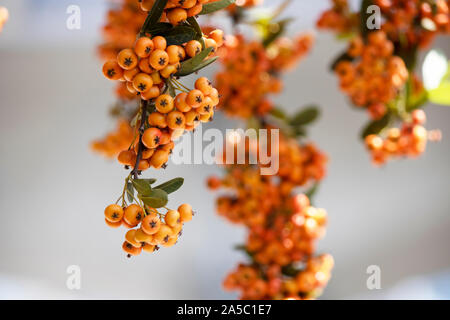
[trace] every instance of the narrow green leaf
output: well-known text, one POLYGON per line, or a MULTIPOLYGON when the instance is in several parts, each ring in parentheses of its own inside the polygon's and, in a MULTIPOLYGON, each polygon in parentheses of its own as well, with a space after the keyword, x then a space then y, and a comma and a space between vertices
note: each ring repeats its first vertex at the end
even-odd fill
POLYGON ((132 203, 134 199, 133 200, 134 194, 134 188, 132 183, 130 182, 128 182, 127 185, 127 198, 130 203, 132 203))
POLYGON ((317 192, 319 188, 320 183, 315 183, 305 194, 309 199, 312 204, 313 198, 317 192))
POLYGON ((150 193, 152 189, 151 184, 155 182, 157 180, 151 179, 133 179, 132 182, 133 186, 138 193, 139 195, 143 195, 144 196, 150 194, 150 193))
POLYGON ((313 122, 319 117, 320 113, 319 109, 315 106, 311 106, 304 109, 299 112, 295 115, 293 117, 290 121, 290 124, 294 126, 303 126, 309 124, 313 122))
POLYGON ((270 115, 271 115, 276 118, 283 120, 286 120, 288 117, 284 111, 282 109, 278 108, 274 108, 270 111, 270 115))
POLYGON ((173 26, 171 23, 165 22, 159 22, 154 25, 149 26, 148 30, 146 32, 150 33, 152 36, 155 35, 159 35, 164 33, 173 28, 173 26))
POLYGON ((224 9, 235 2, 237 0, 218 0, 220 1, 210 2, 212 3, 203 4, 203 8, 199 15, 204 15, 208 14, 224 9))
POLYGON ((265 33, 266 35, 263 41, 263 47, 267 47, 271 44, 284 33, 286 29, 286 25, 292 20, 290 19, 286 19, 275 23, 271 23, 267 25, 267 30, 265 33))
POLYGON ((361 136, 362 138, 363 139, 369 135, 372 134, 376 134, 380 133, 383 129, 387 127, 390 122, 391 118, 391 116, 388 112, 384 117, 378 120, 373 121, 369 122, 362 132, 361 136))
POLYGON ((202 46, 202 48, 205 48, 205 42, 203 37, 203 33, 195 17, 189 17, 187 20, 188 23, 192 26, 196 33, 195 39, 201 42, 202 46))
POLYGON ((184 183, 184 179, 182 178, 175 178, 160 185, 154 188, 163 190, 167 193, 169 194, 174 192, 178 190, 183 184, 184 183))
POLYGON ((207 48, 194 57, 187 60, 181 63, 181 67, 179 72, 175 75, 180 76, 185 76, 193 73, 205 67, 213 62, 217 59, 217 57, 204 61, 207 56, 212 52, 213 48, 211 47, 212 48, 207 48))
POLYGON ((152 189, 150 193, 150 194, 144 196, 140 196, 140 198, 144 203, 146 205, 155 209, 163 207, 168 203, 168 195, 164 190, 158 189, 152 189))
POLYGON ((168 0, 156 0, 151 10, 148 14, 146 19, 141 30, 141 34, 142 33, 150 32, 148 30, 153 26, 160 22, 161 17, 166 6, 168 2, 168 0))
POLYGON ((183 25, 184 26, 177 26, 170 29, 169 30, 158 33, 153 33, 152 36, 155 36, 160 35, 165 37, 168 46, 171 45, 181 45, 191 40, 195 39, 196 33, 196 32, 191 26, 187 26, 183 25))

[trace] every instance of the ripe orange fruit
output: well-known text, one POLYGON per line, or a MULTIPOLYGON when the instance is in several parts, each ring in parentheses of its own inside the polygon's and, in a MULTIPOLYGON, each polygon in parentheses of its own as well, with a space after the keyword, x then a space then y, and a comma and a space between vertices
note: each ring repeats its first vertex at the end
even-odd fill
POLYGON ((159 218, 156 214, 151 214, 146 216, 142 222, 142 223, 141 227, 144 232, 149 235, 153 235, 159 231, 161 224, 161 222, 159 218))
POLYGON ((193 57, 200 53, 202 50, 202 46, 200 42, 196 40, 192 40, 187 43, 185 48, 186 52, 189 57, 193 57))
POLYGON ((172 97, 171 96, 167 94, 163 94, 158 97, 155 102, 156 109, 161 113, 165 114, 168 113, 173 110, 174 106, 174 102, 172 97))
POLYGON ((116 204, 112 204, 108 206, 107 206, 104 212, 105 216, 105 217, 109 222, 116 223, 121 221, 124 215, 124 211, 122 207, 116 204))
POLYGON ((176 210, 169 210, 166 214, 164 219, 166 224, 171 227, 173 227, 180 223, 180 213, 176 210))
POLYGON ((167 124, 169 128, 174 130, 177 129, 183 129, 185 126, 185 117, 183 113, 178 111, 171 111, 167 116, 167 124))
POLYGON ((130 256, 137 256, 141 253, 142 249, 141 247, 138 248, 133 246, 132 244, 126 241, 125 241, 122 246, 123 250, 130 256))
POLYGON ((132 49, 123 49, 123 50, 119 52, 117 59, 118 64, 123 68, 123 69, 128 70, 135 68, 138 64, 138 58, 132 49))
POLYGON ((140 223, 144 216, 144 212, 143 208, 136 204, 132 204, 125 209, 124 214, 124 221, 129 225, 133 227, 138 225, 140 223))
POLYGON ((186 98, 186 100, 187 104, 193 108, 197 108, 201 106, 203 102, 204 98, 204 94, 199 90, 198 89, 194 89, 189 92, 186 98))
POLYGON ((142 137, 142 141, 145 146, 150 149, 153 149, 159 146, 161 138, 162 133, 161 132, 158 128, 149 128, 144 131, 144 133, 142 137))
POLYGON ((180 214, 180 218, 181 222, 188 222, 192 220, 193 214, 192 207, 188 204, 181 204, 183 205, 179 206, 178 211, 180 214))
POLYGON ((155 47, 153 42, 150 38, 146 37, 142 37, 136 41, 135 46, 135 51, 137 55, 141 58, 145 58, 149 57, 154 48, 155 47))
POLYGON ((149 74, 144 73, 140 73, 136 75, 133 80, 133 85, 135 89, 139 92, 145 92, 151 89, 153 85, 153 81, 149 74))
POLYGON ((112 80, 118 80, 122 78, 124 74, 123 70, 116 61, 107 61, 103 66, 103 73, 106 78, 112 80))

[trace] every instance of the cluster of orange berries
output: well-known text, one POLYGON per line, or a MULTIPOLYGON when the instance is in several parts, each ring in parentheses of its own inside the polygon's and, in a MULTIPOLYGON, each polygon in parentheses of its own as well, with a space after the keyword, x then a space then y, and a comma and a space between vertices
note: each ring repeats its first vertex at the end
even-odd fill
POLYGON ((170 247, 176 244, 182 232, 183 224, 192 220, 193 214, 192 207, 188 204, 183 204, 176 210, 169 210, 163 215, 156 210, 147 206, 145 208, 136 204, 132 204, 124 208, 116 204, 112 204, 105 208, 105 221, 107 225, 113 228, 118 228, 123 225, 128 230, 125 236, 125 240, 122 247, 129 257, 138 255, 143 251, 151 253, 158 250, 159 246, 170 247))
POLYGON ((272 102, 267 99, 267 95, 281 92, 283 85, 278 73, 294 66, 310 49, 314 38, 309 34, 300 36, 294 41, 283 38, 273 43, 269 48, 265 48, 259 41, 246 41, 243 35, 229 36, 224 47, 220 50, 221 62, 224 68, 216 77, 216 84, 223 97, 220 106, 228 115, 244 118, 248 118, 253 115, 264 115, 273 108, 272 102))
MULTIPOLYGON (((227 165, 227 173, 224 178, 210 177, 207 185, 214 190, 221 188, 232 189, 232 193, 219 197, 217 201, 217 212, 232 222, 245 225, 249 230, 247 242, 244 248, 253 260, 253 265, 247 266, 241 265, 236 272, 231 273, 225 280, 225 288, 232 290, 237 289, 243 292, 242 299, 281 299, 291 297, 313 297, 313 291, 324 286, 328 280, 331 267, 323 269, 314 283, 308 276, 300 276, 304 271, 297 274, 297 278, 282 276, 281 269, 310 258, 314 252, 315 241, 324 235, 327 216, 325 210, 312 207, 307 196, 303 194, 291 197, 295 188, 320 181, 325 174, 326 157, 312 145, 299 146, 295 140, 281 135, 278 148, 280 169, 275 176, 265 176, 260 173, 261 164, 253 165, 247 162, 242 165, 227 165), (242 282, 241 274, 246 271, 259 275, 242 282), (279 271, 270 276, 264 272, 274 269, 279 271), (297 286, 298 281, 306 281, 306 284, 297 286)), ((257 151, 248 143, 247 152, 257 151)))
MULTIPOLYGON (((137 40, 133 49, 129 48, 121 50, 118 54, 116 59, 107 61, 103 67, 103 73, 109 80, 118 80, 126 83, 127 88, 131 94, 139 95, 141 99, 146 100, 154 99, 160 96, 166 80, 178 72, 184 60, 194 57, 202 51, 202 44, 196 40, 192 40, 188 42, 183 46, 175 45, 167 45, 166 39, 161 36, 151 37, 142 37, 137 40)), ((223 33, 219 30, 212 31, 209 38, 204 41, 207 48, 212 47, 214 52, 223 42, 223 33)))
POLYGON ((9 17, 9 13, 6 7, 0 7, 0 31, 2 31, 4 25, 7 21, 9 17))
POLYGON ((101 154, 108 158, 112 158, 116 157, 122 151, 126 149, 132 144, 135 134, 128 121, 123 119, 118 121, 117 126, 114 131, 110 132, 103 138, 92 142, 91 145, 92 150, 101 154))
MULTIPOLYGON (((205 77, 200 77, 195 83, 195 89, 188 92, 179 93, 175 98, 168 94, 162 94, 157 97, 155 101, 155 110, 148 116, 147 121, 150 127, 145 130, 142 135, 142 142, 145 148, 142 152, 140 161, 138 165, 138 170, 143 171, 151 167, 158 169, 165 166, 174 147, 174 141, 186 131, 191 131, 195 129, 200 122, 207 122, 211 120, 214 114, 214 110, 219 101, 219 97, 218 92, 205 77)), ((139 150, 140 139, 136 139, 133 144, 133 147, 121 152, 118 157, 118 161, 125 166, 132 166, 136 163, 139 150)))
POLYGON ((348 49, 347 54, 355 60, 351 61, 342 61, 337 64, 335 71, 340 81, 340 89, 349 95, 352 101, 356 106, 367 107, 371 116, 376 119, 380 118, 386 113, 387 109, 385 105, 397 96, 400 89, 402 89, 409 77, 409 73, 404 62, 400 57, 393 55, 394 47, 393 43, 386 38, 386 34, 382 31, 377 31, 369 34, 367 45, 359 36, 353 39, 348 49))
POLYGON ((313 254, 315 250, 315 241, 321 238, 325 233, 325 228, 327 220, 327 214, 325 210, 312 207, 307 196, 303 194, 301 194, 289 199, 284 199, 283 207, 280 211, 284 211, 284 214, 276 213, 269 214, 264 224, 250 229, 246 245, 246 250, 251 254, 254 261, 262 265, 276 264, 282 266, 286 266, 293 263, 301 261, 305 258, 313 254))
MULTIPOLYGON (((229 194, 219 197, 217 201, 217 207, 218 213, 234 223, 244 224, 249 227, 262 226, 270 214, 284 203, 288 199, 295 188, 323 180, 326 173, 327 156, 310 143, 300 147, 294 139, 287 138, 282 135, 278 144, 279 160, 279 169, 275 176, 260 175, 260 165, 255 166, 249 165, 227 165, 227 174, 221 179, 217 177, 210 177, 207 184, 213 191, 222 188, 233 190, 233 194, 229 194)), ((252 150, 250 145, 246 152, 257 154, 259 150, 252 150)))
POLYGON ((408 43, 411 47, 415 45, 422 47, 427 47, 432 41, 438 33, 450 33, 450 0, 444 0, 427 1, 423 0, 375 0, 374 3, 379 6, 384 17, 385 21, 382 26, 382 30, 386 32, 391 40, 398 42, 402 39, 406 39, 408 43))
POLYGON ((115 59, 117 55, 122 49, 131 47, 136 40, 136 34, 138 34, 147 16, 139 7, 137 0, 120 0, 116 6, 107 11, 106 21, 102 29, 103 43, 98 46, 98 53, 101 59, 107 61, 105 60, 115 59))
POLYGON ((332 31, 343 34, 352 32, 358 25, 359 21, 359 15, 352 12, 348 3, 348 0, 332 0, 333 6, 329 10, 324 11, 317 22, 317 26, 318 28, 332 31))
POLYGON ((368 135, 365 140, 367 148, 371 152, 373 164, 382 165, 390 158, 407 157, 416 157, 425 152, 427 141, 437 141, 441 139, 441 134, 439 130, 432 130, 428 131, 424 127, 426 120, 426 116, 424 110, 414 110, 411 115, 411 122, 405 122, 401 128, 389 128, 384 138, 378 135, 368 135))
MULTIPOLYGON (((169 0, 165 8, 161 21, 164 22, 168 21, 173 25, 178 25, 186 20, 187 18, 195 16, 201 13, 204 4, 215 1, 217 0, 169 0)), ((156 0, 139 0, 141 9, 144 11, 150 11, 154 4, 156 0)))
POLYGON ((287 276, 283 274, 283 270, 280 266, 275 264, 264 266, 257 264, 240 264, 237 269, 227 276, 224 282, 225 289, 230 290, 237 290, 241 291, 241 295, 240 299, 245 300, 301 300, 314 299, 321 295, 323 289, 329 281, 334 263, 334 259, 329 254, 326 254, 315 257, 309 257, 306 262, 303 270, 298 271, 293 275, 287 276))

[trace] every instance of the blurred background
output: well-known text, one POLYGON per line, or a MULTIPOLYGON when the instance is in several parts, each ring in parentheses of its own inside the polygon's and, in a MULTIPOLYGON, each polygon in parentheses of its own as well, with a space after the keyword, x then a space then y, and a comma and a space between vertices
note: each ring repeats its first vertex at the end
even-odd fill
MULTIPOLYGON (((0 35, 0 186, 0 298, 77 299, 234 299, 237 295, 221 290, 222 279, 244 256, 231 248, 244 241, 244 230, 231 225, 214 214, 214 195, 205 188, 206 177, 221 170, 214 166, 170 166, 166 171, 153 173, 156 178, 186 177, 185 186, 170 199, 175 204, 190 202, 199 214, 186 228, 181 241, 172 249, 127 260, 121 249, 123 232, 106 228, 103 218, 104 207, 117 199, 126 173, 113 161, 106 161, 90 151, 89 142, 114 128, 115 122, 107 117, 108 108, 114 102, 113 83, 103 79, 95 48, 101 39, 99 31, 108 3, 104 0, 7 0, 0 3, 9 9, 10 18, 0 35), (66 288, 67 268, 70 264, 81 267, 81 290, 72 291, 66 288), (66 29, 68 5, 78 5, 81 9, 81 30, 66 29)), ((320 33, 313 51, 296 71, 287 75, 285 93, 276 101, 290 111, 312 102, 322 106, 323 116, 310 132, 310 138, 330 156, 329 173, 316 199, 316 204, 329 212, 328 235, 319 242, 318 252, 330 252, 337 262, 331 279, 322 299, 431 299, 450 298, 450 182, 450 109, 440 106, 428 105, 428 128, 441 128, 444 140, 438 144, 430 144, 426 153, 419 159, 394 162, 380 169, 373 167, 357 135, 367 116, 349 107, 345 97, 338 90, 336 78, 328 71, 328 65, 345 45, 334 40, 333 35, 320 33), (381 289, 369 291, 366 286, 366 268, 377 264, 381 269, 381 289)), ((317 17, 328 5, 328 0, 295 0, 287 13, 297 19, 289 31, 312 30, 317 17)), ((209 127, 232 128, 238 125, 219 116, 209 127)), ((435 45, 450 55, 450 41, 440 37, 435 45)), ((266 1, 273 7, 281 1, 266 1)))

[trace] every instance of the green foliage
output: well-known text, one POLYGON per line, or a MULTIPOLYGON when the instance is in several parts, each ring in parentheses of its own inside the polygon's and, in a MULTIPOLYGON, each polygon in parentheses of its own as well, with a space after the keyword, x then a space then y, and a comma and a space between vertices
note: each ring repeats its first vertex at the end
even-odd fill
POLYGON ((320 115, 320 112, 317 106, 311 106, 303 109, 293 116, 289 122, 292 126, 304 126, 310 124, 316 120, 317 120, 320 115))
POLYGON ((202 69, 208 65, 214 62, 217 58, 217 57, 206 60, 204 59, 212 52, 213 48, 206 48, 201 52, 194 57, 190 59, 186 60, 181 63, 181 67, 179 72, 175 75, 178 76, 186 76, 190 74, 194 73, 202 69))
POLYGON ((200 15, 204 15, 208 14, 224 9, 235 2, 237 0, 220 0, 218 1, 217 1, 209 3, 203 5, 203 8, 201 12, 200 11, 200 15))
POLYGON ((184 183, 184 179, 182 178, 175 178, 160 185, 154 188, 164 190, 165 192, 169 194, 174 192, 178 190, 183 184, 184 183))
POLYGON ((391 120, 391 114, 387 113, 383 118, 369 122, 363 130, 361 134, 361 138, 363 139, 369 135, 374 134, 379 134, 382 130, 388 126, 391 120))
POLYGON ((159 23, 160 20, 164 10, 168 2, 168 0, 156 0, 154 4, 145 21, 141 30, 141 34, 145 34, 146 32, 150 32, 151 27, 154 26, 159 23))
POLYGON ((152 189, 148 195, 140 195, 139 197, 144 203, 146 205, 155 209, 163 207, 168 203, 168 194, 163 190, 159 189, 155 188, 157 189, 152 189))

